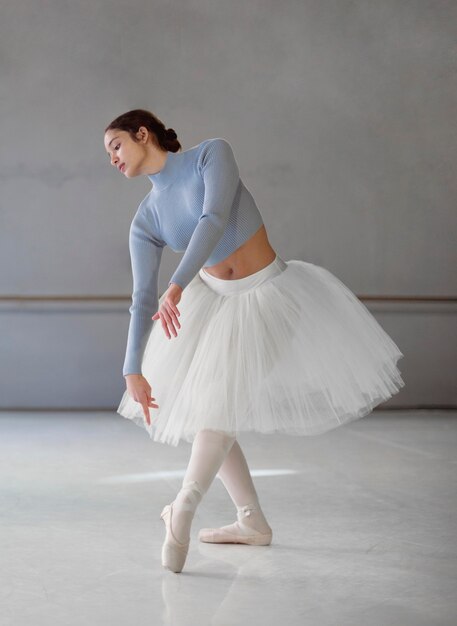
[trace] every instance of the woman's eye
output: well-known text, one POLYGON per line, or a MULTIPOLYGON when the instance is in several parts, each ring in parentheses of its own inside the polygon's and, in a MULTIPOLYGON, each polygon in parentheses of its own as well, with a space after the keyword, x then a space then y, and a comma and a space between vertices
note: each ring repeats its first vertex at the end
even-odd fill
POLYGON ((119 148, 120 144, 119 144, 114 148, 117 150, 119 148))

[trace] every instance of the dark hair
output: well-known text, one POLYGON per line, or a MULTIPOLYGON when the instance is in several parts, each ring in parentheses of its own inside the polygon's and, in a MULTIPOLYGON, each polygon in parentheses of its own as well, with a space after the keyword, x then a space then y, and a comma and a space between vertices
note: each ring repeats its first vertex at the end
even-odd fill
POLYGON ((165 150, 172 152, 178 152, 182 147, 180 143, 177 139, 177 134, 173 128, 166 129, 165 125, 151 111, 140 109, 134 109, 123 114, 114 119, 105 129, 105 133, 109 130, 117 129, 129 132, 132 139, 137 142, 136 134, 141 126, 145 127, 153 134, 153 141, 165 150))

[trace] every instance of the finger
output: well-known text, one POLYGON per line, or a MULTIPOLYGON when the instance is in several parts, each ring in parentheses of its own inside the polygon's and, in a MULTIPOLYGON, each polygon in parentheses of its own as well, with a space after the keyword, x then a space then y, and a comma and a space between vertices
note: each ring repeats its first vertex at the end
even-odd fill
POLYGON ((179 309, 178 309, 176 304, 172 302, 171 305, 171 307, 178 317, 179 315, 180 317, 180 314, 179 309))
POLYGON ((149 407, 156 408, 158 408, 158 406, 156 402, 153 402, 157 399, 154 397, 149 397, 148 403, 149 405, 149 407))
MULTIPOLYGON (((164 316, 168 325, 168 326, 172 331, 175 337, 176 335, 177 337, 177 332, 175 328, 174 327, 172 319, 167 309, 164 312, 164 316)), ((169 338, 171 338, 169 335, 168 333, 169 338)))
POLYGON ((150 389, 148 393, 149 401, 149 402, 150 407, 157 408, 158 408, 158 405, 155 403, 153 402, 157 399, 151 395, 152 390, 150 389))
POLYGON ((174 323, 179 327, 177 328, 181 328, 179 321, 177 318, 177 313, 179 316, 179 312, 174 304, 170 308, 170 315, 172 316, 174 323))
POLYGON ((174 309, 175 305, 171 304, 167 309, 167 312, 169 316, 169 325, 172 329, 174 336, 177 336, 177 331, 175 325, 179 328, 180 328, 179 320, 178 320, 174 309))
POLYGON ((175 328, 175 323, 180 329, 179 321, 178 321, 174 312, 174 311, 169 310, 169 325, 172 330, 174 335, 177 336, 177 332, 175 328))
POLYGON ((163 314, 163 312, 161 312, 160 315, 161 324, 164 331, 167 337, 170 338, 169 332, 168 329, 165 318, 163 314))
POLYGON ((144 414, 147 424, 150 425, 150 417, 149 412, 148 403, 142 403, 144 414))
POLYGON ((145 419, 148 425, 150 425, 149 402, 150 404, 150 392, 145 389, 142 389, 139 395, 141 404, 143 409, 145 419))

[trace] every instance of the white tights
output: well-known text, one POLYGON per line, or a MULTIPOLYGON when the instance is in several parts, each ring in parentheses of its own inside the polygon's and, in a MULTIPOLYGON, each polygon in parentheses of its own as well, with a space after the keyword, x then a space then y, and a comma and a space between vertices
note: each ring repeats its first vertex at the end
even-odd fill
POLYGON ((269 527, 259 505, 258 498, 246 460, 240 446, 235 437, 223 432, 204 429, 198 432, 193 441, 191 455, 181 489, 173 503, 173 532, 179 542, 186 543, 190 538, 190 528, 196 508, 218 474, 237 509, 247 505, 256 507, 249 517, 242 521, 262 532, 267 532, 269 527))
MULTIPOLYGON (((240 446, 236 439, 219 470, 218 474, 237 509, 239 511, 245 507, 255 507, 251 511, 248 517, 243 517, 242 522, 246 525, 262 533, 266 533, 272 531, 261 509, 257 494, 249 469, 246 459, 240 446)), ((234 524, 223 527, 236 533, 238 524, 234 524)))

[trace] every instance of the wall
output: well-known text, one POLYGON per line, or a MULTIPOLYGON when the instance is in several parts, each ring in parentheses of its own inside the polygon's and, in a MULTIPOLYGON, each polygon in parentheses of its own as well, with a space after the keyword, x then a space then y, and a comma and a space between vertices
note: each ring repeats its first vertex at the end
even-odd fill
MULTIPOLYGON (((232 144, 244 182, 256 199, 274 248, 285 259, 301 259, 327 267, 364 301, 406 355, 399 364, 407 386, 391 401, 394 406, 447 406, 456 404, 456 184, 455 67, 456 5, 451 3, 329 0, 271 2, 235 1, 56 1, 8 0, 2 7, 0 56, 2 117, 0 224, 0 408, 116 407, 124 390, 122 367, 128 325, 131 285, 127 229, 139 203, 151 187, 147 178, 126 179, 110 166, 103 144, 103 129, 116 115, 133 108, 148 108, 177 131, 184 150, 209 137, 224 137, 232 144), (118 296, 112 301, 70 299, 80 296, 118 296), (68 302, 42 299, 52 296, 70 296, 68 302), (404 296, 405 301, 391 301, 385 296, 404 296), (374 302, 362 299, 369 294, 381 297, 374 302), (39 296, 37 300, 20 300, 20 296, 39 296)), ((164 289, 181 256, 166 249, 161 265, 160 292, 164 289)))

